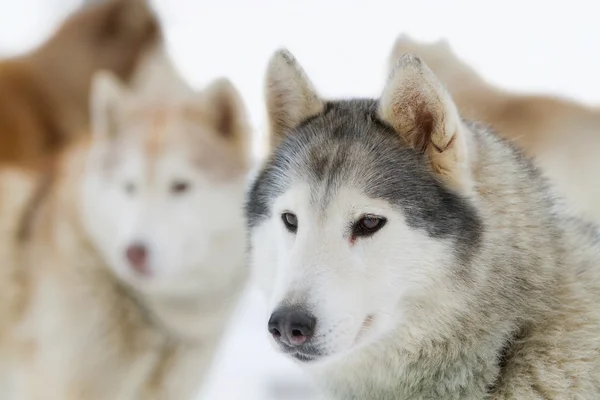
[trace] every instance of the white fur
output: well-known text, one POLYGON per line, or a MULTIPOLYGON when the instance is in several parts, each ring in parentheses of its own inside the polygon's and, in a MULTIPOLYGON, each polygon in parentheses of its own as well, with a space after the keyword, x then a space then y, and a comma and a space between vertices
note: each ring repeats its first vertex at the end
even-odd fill
MULTIPOLYGON (((188 141, 169 140, 158 154, 148 154, 144 147, 145 129, 154 129, 150 126, 137 125, 120 128, 119 137, 106 140, 99 138, 94 141, 86 168, 86 177, 82 189, 84 224, 105 259, 117 276, 143 292, 180 295, 209 292, 215 287, 220 287, 233 277, 241 261, 240 252, 228 250, 243 247, 244 233, 239 228, 243 222, 242 204, 243 200, 244 174, 233 180, 214 179, 213 171, 207 171, 193 164, 198 149, 191 148, 188 141), (133 272, 125 257, 126 248, 136 241, 145 244, 149 251, 150 277, 140 277, 133 272), (115 150, 121 154, 120 159, 109 172, 102 166, 115 150), (185 193, 177 194, 171 192, 171 184, 184 181, 190 187, 185 193), (130 194, 126 190, 127 183, 135 185, 135 192, 130 194), (110 140, 117 140, 118 151, 110 140)), ((204 128, 185 121, 175 111, 167 117, 166 126, 157 128, 177 132, 181 135, 213 135, 204 128)), ((127 103, 126 94, 121 94, 122 98, 114 97, 113 102, 127 103)))
POLYGON ((408 227, 402 214, 384 201, 369 199, 349 184, 340 190, 322 212, 312 204, 308 184, 299 182, 275 200, 270 219, 257 227, 252 236, 253 265, 257 270, 259 281, 269 298, 272 312, 282 301, 303 303, 310 307, 318 321, 314 344, 326 357, 324 362, 347 354, 388 334, 403 321, 402 302, 410 302, 411 297, 429 295, 429 288, 444 281, 448 269, 442 267, 447 260, 445 256, 452 248, 450 243, 432 239, 424 233, 408 227), (347 233, 347 226, 364 214, 373 214, 387 218, 387 224, 371 238, 358 238, 353 245, 347 233), (296 235, 287 232, 279 216, 285 211, 295 212, 300 226, 296 235), (373 319, 369 327, 362 326, 367 318, 373 319))

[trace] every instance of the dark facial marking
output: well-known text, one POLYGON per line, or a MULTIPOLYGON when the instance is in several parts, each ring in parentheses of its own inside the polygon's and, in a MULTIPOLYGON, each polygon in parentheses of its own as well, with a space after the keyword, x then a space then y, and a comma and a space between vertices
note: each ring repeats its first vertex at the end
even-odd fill
POLYGON ((410 227, 423 230, 432 237, 455 239, 458 257, 468 257, 471 250, 477 247, 483 229, 476 211, 466 199, 448 189, 436 179, 421 151, 410 146, 389 126, 377 117, 377 102, 373 100, 349 100, 328 103, 323 113, 308 119, 301 124, 283 140, 252 185, 247 198, 246 213, 250 227, 258 225, 260 221, 268 217, 269 205, 295 179, 307 180, 313 190, 326 194, 324 198, 317 198, 321 207, 343 185, 355 187, 370 197, 385 200, 402 211, 410 227))

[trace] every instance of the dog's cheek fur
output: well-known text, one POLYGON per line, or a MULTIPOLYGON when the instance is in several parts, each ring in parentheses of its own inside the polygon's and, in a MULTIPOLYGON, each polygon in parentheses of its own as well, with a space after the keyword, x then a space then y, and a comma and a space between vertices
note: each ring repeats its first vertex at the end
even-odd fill
POLYGON ((94 155, 94 159, 90 159, 87 166, 86 177, 81 189, 83 224, 91 238, 95 242, 105 258, 109 261, 108 265, 116 271, 118 276, 122 276, 124 259, 120 256, 120 252, 123 248, 123 236, 132 229, 133 221, 136 217, 136 210, 131 207, 124 194, 125 189, 121 182, 125 182, 122 171, 122 164, 114 165, 109 169, 104 168, 103 162, 106 158, 112 156, 111 152, 104 149, 99 149, 99 153, 94 155), (125 230, 124 226, 131 226, 125 230))
POLYGON ((272 299, 278 271, 276 245, 277 238, 269 225, 273 222, 268 220, 263 220, 260 224, 249 229, 250 263, 253 281, 262 292, 267 300, 271 303, 273 303, 272 299))

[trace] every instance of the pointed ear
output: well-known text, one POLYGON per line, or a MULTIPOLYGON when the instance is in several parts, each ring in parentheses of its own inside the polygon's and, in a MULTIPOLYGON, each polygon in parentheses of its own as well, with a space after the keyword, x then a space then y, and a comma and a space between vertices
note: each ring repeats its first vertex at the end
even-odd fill
POLYGON ((243 101, 239 93, 232 83, 226 78, 220 78, 208 85, 201 94, 204 107, 203 114, 212 128, 224 138, 239 145, 241 149, 249 145, 251 131, 249 126, 247 114, 243 101))
POLYGON ((417 151, 426 155, 434 173, 450 186, 461 191, 468 191, 472 185, 468 150, 471 132, 462 122, 456 107, 448 93, 431 71, 419 58, 411 54, 406 54, 400 58, 390 76, 379 103, 379 115, 385 121, 417 151))
POLYGON ((92 132, 95 138, 103 140, 112 140, 117 136, 122 116, 124 100, 127 94, 127 90, 116 76, 109 72, 102 71, 95 74, 92 82, 91 95, 91 109, 90 111, 92 132))
POLYGON ((324 101, 320 99, 316 91, 303 70, 291 53, 283 49, 276 52, 272 57, 268 65, 266 77, 266 101, 268 117, 270 128, 270 144, 272 148, 277 146, 280 142, 290 131, 307 118, 323 111, 324 107, 324 101))

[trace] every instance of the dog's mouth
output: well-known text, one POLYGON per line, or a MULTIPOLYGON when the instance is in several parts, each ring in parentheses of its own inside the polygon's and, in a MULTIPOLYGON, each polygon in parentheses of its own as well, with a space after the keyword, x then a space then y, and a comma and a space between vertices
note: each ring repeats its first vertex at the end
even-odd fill
POLYGON ((299 352, 295 352, 297 353, 290 354, 294 359, 303 363, 310 363, 317 360, 317 357, 308 355, 299 352))
POLYGON ((316 348, 310 346, 304 346, 300 348, 293 348, 285 346, 280 349, 283 353, 292 358, 303 363, 308 363, 316 361, 323 356, 316 348))
MULTIPOLYGON (((317 343, 308 342, 299 346, 293 346, 279 341, 278 346, 278 350, 285 355, 302 364, 310 364, 322 360, 327 359, 331 356, 335 356, 338 352, 336 351, 332 353, 323 351, 317 343)), ((363 320, 352 342, 347 350, 355 349, 365 343, 369 334, 373 329, 376 318, 374 314, 368 314, 363 320)), ((346 351, 341 351, 340 355, 344 354, 346 351)))
MULTIPOLYGON (((285 346, 280 346, 280 351, 289 356, 295 360, 306 364, 315 362, 323 358, 326 354, 321 353, 318 349, 313 346, 307 345, 299 347, 290 347, 283 345, 285 346)), ((365 338, 373 326, 375 319, 374 315, 371 314, 364 318, 363 322, 356 336, 352 347, 357 346, 364 342, 365 338)))
POLYGON ((354 343, 355 346, 361 343, 372 326, 375 318, 374 315, 370 314, 364 319, 362 324, 355 338, 354 343))

